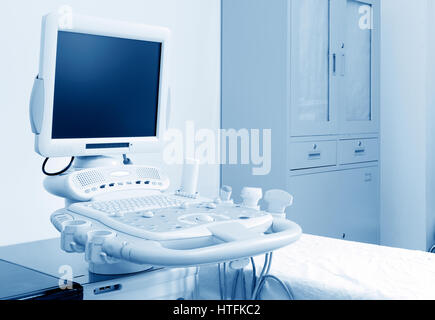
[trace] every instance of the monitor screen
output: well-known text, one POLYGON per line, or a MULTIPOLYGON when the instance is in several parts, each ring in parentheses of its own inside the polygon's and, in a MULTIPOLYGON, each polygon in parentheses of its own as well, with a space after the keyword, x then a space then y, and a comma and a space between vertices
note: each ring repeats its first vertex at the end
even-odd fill
POLYGON ((63 31, 59 31, 58 34, 52 131, 52 139, 120 138, 137 137, 153 137, 157 135, 157 120, 158 112, 162 43, 156 42, 144 41, 63 31))

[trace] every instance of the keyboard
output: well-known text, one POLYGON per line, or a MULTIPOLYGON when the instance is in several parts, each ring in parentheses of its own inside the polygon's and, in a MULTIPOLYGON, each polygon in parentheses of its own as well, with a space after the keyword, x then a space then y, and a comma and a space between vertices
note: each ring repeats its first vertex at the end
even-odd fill
POLYGON ((99 228, 99 224, 104 228, 109 228, 129 235, 141 238, 160 241, 165 240, 192 239, 191 238, 210 236, 209 226, 232 221, 237 221, 246 227, 253 228, 261 226, 265 228, 263 232, 270 226, 272 219, 270 215, 260 211, 232 205, 217 205, 211 202, 190 201, 186 205, 186 198, 170 195, 148 195, 150 196, 103 201, 85 202, 72 204, 68 209, 69 214, 80 215, 74 219, 90 218, 94 227, 99 228))
POLYGON ((128 213, 144 211, 158 209, 162 209, 174 207, 178 207, 184 203, 181 200, 163 195, 152 195, 148 196, 131 198, 120 199, 105 201, 96 201, 87 203, 80 205, 94 210, 95 210, 107 215, 112 216, 123 216, 128 213))

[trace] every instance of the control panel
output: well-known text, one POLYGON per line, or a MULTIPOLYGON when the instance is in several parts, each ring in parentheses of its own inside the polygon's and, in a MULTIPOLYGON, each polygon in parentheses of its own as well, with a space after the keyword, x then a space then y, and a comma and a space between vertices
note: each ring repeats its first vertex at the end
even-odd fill
MULTIPOLYGON (((77 220, 89 218, 99 222, 108 227, 117 231, 145 239, 154 240, 177 240, 211 236, 208 226, 233 221, 237 221, 248 229, 260 227, 262 233, 269 228, 272 222, 272 216, 265 212, 254 209, 231 204, 216 204, 212 202, 185 203, 180 197, 173 196, 161 201, 160 206, 165 203, 165 207, 156 207, 150 204, 140 209, 131 206, 127 209, 127 205, 119 200, 109 208, 107 202, 100 204, 92 202, 88 203, 77 203, 70 206, 68 210, 68 214, 78 214, 77 220)), ((158 197, 167 197, 163 195, 149 196, 147 198, 158 197)), ((132 203, 137 200, 127 199, 132 203)))

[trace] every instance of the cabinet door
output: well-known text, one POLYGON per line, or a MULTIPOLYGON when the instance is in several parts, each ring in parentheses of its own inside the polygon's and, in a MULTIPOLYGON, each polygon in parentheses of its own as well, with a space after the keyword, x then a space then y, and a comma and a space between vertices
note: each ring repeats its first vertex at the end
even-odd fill
POLYGON ((338 204, 339 210, 344 228, 342 232, 345 240, 370 243, 379 244, 380 240, 380 212, 379 167, 368 167, 359 169, 342 171, 342 176, 340 180, 340 184, 341 198, 338 204))
POLYGON ((294 197, 294 204, 287 211, 287 217, 300 225, 305 233, 341 239, 379 244, 379 225, 380 221, 379 208, 380 204, 379 197, 379 169, 376 165, 372 167, 297 176, 291 176, 288 181, 288 190, 294 197))
POLYGON ((340 0, 340 23, 342 27, 338 36, 342 39, 338 61, 341 80, 339 97, 340 101, 340 134, 359 133, 379 133, 379 13, 378 2, 374 0, 340 0))
POLYGON ((337 4, 340 4, 335 0, 291 0, 290 31, 291 61, 290 65, 291 83, 291 136, 325 135, 337 133, 337 126, 338 122, 336 109, 338 103, 335 99, 337 87, 337 79, 336 66, 338 49, 335 29, 338 27, 330 21, 337 21, 337 4))

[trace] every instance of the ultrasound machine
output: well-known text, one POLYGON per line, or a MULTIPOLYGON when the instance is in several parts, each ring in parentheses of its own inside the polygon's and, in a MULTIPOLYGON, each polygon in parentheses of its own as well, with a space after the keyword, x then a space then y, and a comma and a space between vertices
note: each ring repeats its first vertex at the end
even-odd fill
MULTIPOLYGON (((58 13, 51 13, 43 18, 39 73, 35 80, 30 102, 30 116, 36 152, 45 158, 42 170, 45 174, 44 187, 50 193, 65 199, 65 207, 51 214, 51 222, 61 235, 60 246, 65 253, 79 254, 86 262, 91 275, 125 275, 130 284, 136 282, 144 286, 144 279, 167 293, 146 296, 153 299, 171 299, 179 297, 173 291, 183 291, 182 298, 194 299, 198 271, 203 266, 235 266, 241 270, 253 261, 252 257, 264 255, 271 261, 271 253, 298 240, 302 232, 298 225, 285 219, 285 209, 292 204, 292 196, 282 190, 268 190, 264 195, 268 207, 264 212, 257 206, 264 192, 257 188, 244 188, 242 204, 235 204, 231 199, 231 188, 223 186, 217 199, 204 198, 196 190, 198 163, 194 161, 185 164, 182 185, 176 193, 167 192, 171 180, 162 168, 133 164, 126 155, 140 153, 157 153, 163 149, 163 137, 168 124, 169 101, 168 60, 171 48, 170 31, 164 28, 77 15, 73 15, 69 24, 59 23, 62 19, 58 13), (50 158, 67 157, 71 159, 69 165, 59 172, 48 172, 46 166, 50 158)), ((267 271, 266 267, 259 277, 254 276, 252 291, 259 291, 267 271)), ((108 286, 101 288, 113 291, 120 288, 108 286)))

